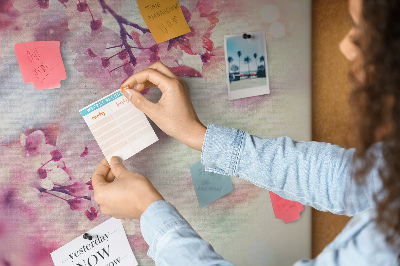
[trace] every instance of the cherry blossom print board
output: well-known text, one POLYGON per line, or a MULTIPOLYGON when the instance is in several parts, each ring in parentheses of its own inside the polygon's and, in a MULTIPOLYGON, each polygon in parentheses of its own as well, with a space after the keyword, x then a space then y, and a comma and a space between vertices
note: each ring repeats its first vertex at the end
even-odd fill
POLYGON ((36 90, 60 88, 60 81, 67 78, 62 58, 60 52, 60 41, 37 41, 39 42, 16 43, 14 47, 16 56, 18 61, 23 79, 25 83, 33 83, 36 90))
POLYGON ((123 160, 127 159, 157 141, 158 139, 155 133, 145 115, 132 104, 129 101, 119 90, 118 90, 87 106, 79 111, 92 133, 100 147, 104 155, 108 161, 114 156, 118 156, 123 160))
POLYGON ((125 233, 121 220, 113 218, 111 218, 87 232, 92 238, 92 239, 85 238, 81 235, 50 254, 51 255, 55 266, 98 265, 96 266, 105 265, 136 266, 138 263, 133 253, 125 233))
MULTIPOLYGON (((127 0, 59 0, 10 0, 0 8, 0 115, 0 265, 53 265, 50 253, 110 218, 101 213, 99 205, 95 202, 91 176, 105 154, 121 156, 127 168, 146 176, 167 200, 174 205, 201 237, 211 244, 222 257, 236 265, 292 265, 298 260, 311 257, 311 207, 305 206, 298 220, 286 223, 280 218, 281 212, 276 213, 276 202, 267 190, 235 176, 230 177, 233 190, 205 207, 200 208, 189 166, 199 160, 199 152, 190 148, 164 133, 135 108, 116 89, 131 76, 160 61, 186 83, 196 113, 203 124, 214 124, 242 130, 252 135, 265 138, 287 136, 297 141, 308 141, 312 139, 312 77, 311 73, 312 53, 312 0, 228 0, 180 0, 179 5, 190 32, 159 43, 155 40, 138 7, 137 1, 127 0), (67 79, 60 81, 60 89, 42 89, 27 83, 15 52, 15 45, 48 41, 56 43, 62 58, 67 79), (270 93, 232 100, 228 99, 227 78, 227 66, 233 74, 239 67, 243 75, 267 66, 270 93), (265 42, 257 49, 246 50, 247 46, 241 46, 226 58, 224 36, 233 35, 243 39, 243 33, 252 35, 257 32, 265 32, 265 42), (265 47, 267 56, 262 52, 265 47)), ((149 247, 143 237, 138 221, 127 219, 122 221, 128 239, 139 266, 154 266, 155 262, 147 255, 149 247)), ((178 1, 145 0, 154 18, 178 1)), ((149 88, 142 92, 149 101, 158 102, 163 94, 157 88, 149 88)), ((202 192, 220 187, 208 180, 199 181, 202 192)), ((152 20, 162 22, 169 32, 166 14, 152 20)), ((258 80, 241 75, 244 82, 258 80)), ((53 50, 47 49, 40 59, 44 59, 53 50)))

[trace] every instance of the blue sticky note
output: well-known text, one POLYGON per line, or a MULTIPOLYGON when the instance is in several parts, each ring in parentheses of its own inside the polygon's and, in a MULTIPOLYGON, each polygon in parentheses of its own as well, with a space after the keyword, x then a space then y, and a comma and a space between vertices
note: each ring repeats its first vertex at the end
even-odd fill
POLYGON ((201 163, 201 161, 198 161, 190 166, 190 169, 194 187, 200 207, 201 208, 229 193, 233 190, 232 183, 230 177, 223 175, 205 171, 205 167, 201 163))

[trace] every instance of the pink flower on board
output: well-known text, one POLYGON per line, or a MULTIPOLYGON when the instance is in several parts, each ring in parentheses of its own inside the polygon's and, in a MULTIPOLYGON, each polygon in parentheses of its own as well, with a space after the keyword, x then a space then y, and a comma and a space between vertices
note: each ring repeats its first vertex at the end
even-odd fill
POLYGON ((87 217, 90 221, 93 221, 96 217, 97 219, 98 212, 100 212, 93 207, 89 208, 91 209, 85 211, 85 213, 87 217))
POLYGON ((88 189, 87 185, 82 182, 75 181, 73 184, 63 186, 63 188, 67 190, 71 196, 80 197, 82 197, 88 194, 88 189))
POLYGON ((80 198, 75 198, 67 200, 67 202, 70 206, 71 210, 76 211, 81 211, 85 210, 84 201, 80 198))
POLYGON ((96 20, 101 20, 102 16, 100 12, 101 8, 100 4, 96 1, 90 1, 89 3, 85 1, 69 1, 65 3, 65 7, 64 11, 68 18, 68 27, 70 31, 75 31, 85 27, 89 28, 91 21, 96 20), (90 2, 90 7, 89 5, 90 2))
POLYGON ((89 48, 93 54, 92 56, 96 56, 103 57, 105 52, 108 46, 115 46, 121 43, 119 35, 110 29, 104 26, 97 30, 92 30, 91 32, 83 31, 82 35, 71 38, 69 43, 73 51, 78 54, 84 54, 88 53, 89 48))
POLYGON ((126 51, 120 48, 117 53, 111 54, 109 47, 116 48, 121 47, 121 41, 119 35, 103 25, 100 29, 91 31, 91 32, 84 31, 81 36, 73 37, 70 41, 70 45, 72 49, 77 55, 75 59, 74 66, 77 71, 83 73, 85 77, 89 78, 95 82, 100 82, 108 91, 117 89, 123 81, 125 79, 133 73, 132 69, 133 67, 126 56, 126 51))
POLYGON ((14 5, 14 0, 3 0, 1 1, 0 2, 0 33, 9 28, 13 26, 15 27, 15 19, 17 18, 19 11, 14 8, 13 3, 14 5))
MULTIPOLYGON (((0 237, 1 241, 0 250, 0 261, 1 265, 52 265, 52 261, 50 253, 60 246, 57 239, 46 238, 41 235, 42 232, 46 232, 55 233, 46 226, 48 225, 41 224, 26 214, 26 209, 28 206, 15 201, 15 199, 7 199, 10 200, 14 200, 14 204, 11 206, 5 204, 3 197, 0 200, 0 237), (44 227, 46 231, 42 230, 44 227)), ((0 191, 0 196, 3 196, 2 191, 0 191)))
POLYGON ((191 13, 186 7, 182 6, 182 10, 186 20, 191 30, 191 32, 173 39, 170 42, 170 46, 179 46, 183 50, 189 54, 203 54, 213 49, 214 44, 210 39, 212 32, 212 30, 219 21, 218 17, 220 12, 216 11, 213 11, 213 1, 199 1, 194 9, 191 13))
POLYGON ((21 23, 22 26, 25 27, 32 28, 38 25, 41 21, 44 10, 48 9, 50 4, 48 0, 34 0, 30 1, 20 0, 15 0, 13 6, 18 10, 19 14, 19 19, 21 23))
POLYGON ((46 143, 46 139, 44 133, 40 130, 38 130, 31 133, 27 136, 28 135, 22 134, 20 136, 20 141, 21 145, 25 148, 27 155, 32 156, 36 156, 40 154, 43 150, 46 143))

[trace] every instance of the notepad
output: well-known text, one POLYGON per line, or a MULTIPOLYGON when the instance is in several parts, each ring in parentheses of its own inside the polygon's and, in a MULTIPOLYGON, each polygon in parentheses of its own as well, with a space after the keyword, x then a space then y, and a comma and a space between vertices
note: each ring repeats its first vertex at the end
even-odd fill
POLYGON ((145 114, 138 109, 118 90, 91 104, 79 111, 92 133, 108 162, 112 156, 118 156, 123 160, 127 159, 157 141, 158 139, 145 114))

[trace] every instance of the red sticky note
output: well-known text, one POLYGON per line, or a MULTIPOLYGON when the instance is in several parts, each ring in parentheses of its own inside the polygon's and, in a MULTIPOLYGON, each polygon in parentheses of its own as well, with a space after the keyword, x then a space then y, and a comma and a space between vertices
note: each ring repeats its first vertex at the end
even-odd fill
POLYGON ((60 51, 60 41, 37 41, 39 42, 20 43, 16 43, 14 47, 17 58, 23 79, 25 83, 33 83, 36 90, 60 88, 60 81, 66 79, 66 74, 60 51))
POLYGON ((290 201, 283 198, 270 191, 271 192, 269 192, 273 209, 275 216, 277 219, 281 219, 286 223, 292 222, 299 219, 300 217, 300 213, 304 210, 304 206, 303 205, 299 203, 294 201, 290 201))

